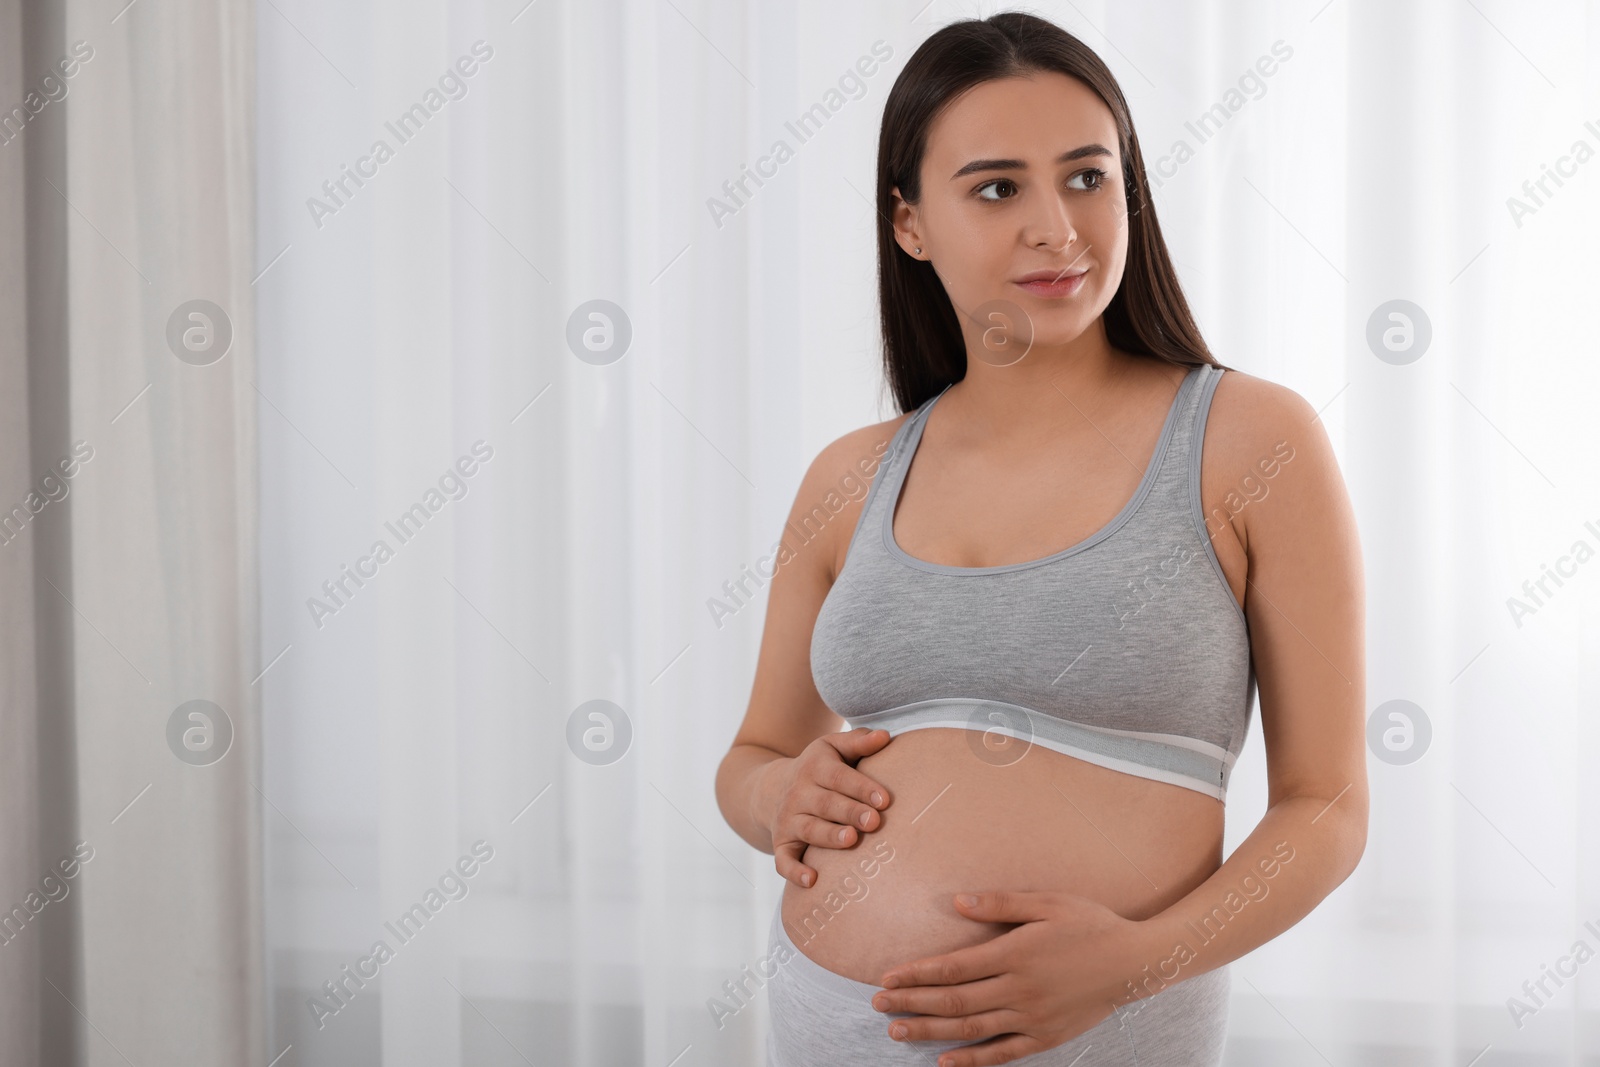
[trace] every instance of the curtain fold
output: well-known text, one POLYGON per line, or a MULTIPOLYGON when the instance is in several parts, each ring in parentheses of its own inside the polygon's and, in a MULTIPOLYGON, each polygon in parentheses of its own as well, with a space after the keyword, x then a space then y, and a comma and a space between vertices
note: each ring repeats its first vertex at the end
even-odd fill
POLYGON ((254 316, 254 36, 251 4, 137 4, 119 12, 94 3, 0 2, 0 254, 6 284, 0 291, 0 598, 5 603, 0 721, 0 904, 8 913, 0 947, 0 1063, 189 1062, 265 1063, 259 778, 257 475, 254 316))

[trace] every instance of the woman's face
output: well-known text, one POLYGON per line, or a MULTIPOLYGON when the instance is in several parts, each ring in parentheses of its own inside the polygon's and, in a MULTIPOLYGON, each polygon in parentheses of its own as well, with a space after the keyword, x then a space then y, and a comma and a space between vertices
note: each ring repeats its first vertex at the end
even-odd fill
POLYGON ((1026 316, 1030 345, 1047 347, 1072 342, 1098 318, 1118 290, 1127 254, 1127 208, 1115 123, 1107 105, 1085 83, 1054 71, 981 83, 954 100, 933 122, 921 169, 921 202, 913 206, 897 199, 894 218, 898 241, 907 253, 931 261, 963 323, 970 353, 975 342, 994 353, 1002 351, 975 321, 1003 322, 988 313, 1008 302, 1026 316), (1045 271, 1045 281, 1027 284, 1029 276, 1045 271))

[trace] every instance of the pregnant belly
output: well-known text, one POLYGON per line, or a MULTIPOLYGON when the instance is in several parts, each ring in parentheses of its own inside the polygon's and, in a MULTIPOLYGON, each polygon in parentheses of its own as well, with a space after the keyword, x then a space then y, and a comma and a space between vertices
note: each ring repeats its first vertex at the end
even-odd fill
POLYGON ((973 748, 985 735, 965 730, 936 728, 906 732, 856 766, 891 791, 892 801, 877 830, 862 835, 848 850, 808 846, 802 861, 819 873, 817 884, 807 889, 786 882, 780 912, 790 936, 805 955, 836 973, 876 985, 889 967, 987 941, 1011 928, 1009 924, 981 923, 960 915, 952 900, 959 891, 1004 889, 1056 890, 1091 898, 1130 920, 1148 918, 1184 896, 1222 864, 1223 805, 1196 791, 1100 767, 1036 745, 1021 753, 982 758, 973 748))

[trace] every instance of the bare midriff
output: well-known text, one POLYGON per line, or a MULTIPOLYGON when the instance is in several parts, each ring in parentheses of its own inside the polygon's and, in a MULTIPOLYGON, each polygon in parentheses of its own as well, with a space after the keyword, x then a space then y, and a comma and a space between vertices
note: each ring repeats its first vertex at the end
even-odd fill
POLYGON ((974 731, 930 727, 897 735, 880 751, 859 761, 858 769, 890 790, 893 803, 880 812, 881 825, 845 849, 809 846, 801 859, 820 875, 810 889, 786 883, 780 911, 788 933, 803 953, 821 966, 855 980, 875 984, 893 966, 983 942, 1010 930, 1011 924, 977 922, 958 913, 952 899, 957 892, 1008 889, 1058 890, 1095 900, 1125 918, 1144 920, 1178 901, 1222 864, 1224 805, 1198 791, 1109 769, 1036 745, 1012 752, 974 751, 986 736, 974 731))

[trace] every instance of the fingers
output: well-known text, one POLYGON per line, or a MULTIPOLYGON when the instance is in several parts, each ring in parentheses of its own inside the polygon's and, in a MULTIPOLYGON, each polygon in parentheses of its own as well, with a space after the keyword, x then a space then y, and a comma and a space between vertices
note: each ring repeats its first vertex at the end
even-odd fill
MULTIPOLYGON (((884 989, 872 994, 872 1006, 879 1011, 909 1011, 920 1016, 937 1017, 942 1022, 954 1022, 966 1017, 997 1013, 1010 1014, 1013 1025, 1017 1014, 1011 1006, 1016 997, 1013 982, 1007 982, 1001 977, 987 977, 981 981, 955 985, 926 985, 920 989, 884 989)), ((1004 1033, 1011 1026, 985 1033, 974 1033, 965 1040, 975 1041, 992 1033, 1004 1033)), ((964 1037, 959 1033, 940 1032, 947 1038, 964 1037)))
POLYGON ((890 1021, 887 1028, 890 1037, 902 1041, 957 1040, 973 1042, 1003 1034, 1013 1034, 1023 1022, 1019 1013, 1009 1009, 1003 1009, 957 1018, 932 1017, 899 1019, 890 1021), (896 1038, 896 1032, 904 1035, 896 1038))
MULTIPOLYGON (((939 1018, 947 1022, 988 1013, 1010 1013, 1013 1024, 1017 1021, 1018 985, 1012 976, 997 976, 949 985, 923 985, 914 989, 881 989, 872 994, 872 1008, 889 1013, 909 1013, 939 1018)), ((987 1033, 974 1033, 968 1040, 987 1037, 987 1033)), ((948 1038, 961 1037, 956 1033, 945 1033, 948 1038)), ((1005 1034, 1005 1028, 988 1032, 1005 1034)))
POLYGON ((923 1012, 927 1010, 923 1005, 933 1002, 933 998, 949 990, 938 988, 978 982, 1008 973, 1006 954, 1014 950, 1013 943, 1003 936, 942 955, 927 957, 890 968, 881 978, 885 993, 876 994, 873 1002, 876 1007, 879 997, 886 997, 887 1010, 923 1012))
MULTIPOLYGON (((854 844, 859 831, 809 814, 796 813, 783 820, 781 840, 775 842, 774 852, 775 866, 780 874, 804 889, 816 884, 817 872, 799 861, 805 850, 810 845, 839 849, 847 848, 854 844)), ((837 798, 844 804, 851 804, 846 798, 837 798)))
POLYGON ((1009 1033, 982 1043, 954 1049, 940 1056, 936 1067, 989 1067, 1010 1062, 1043 1050, 1047 1047, 1037 1039, 1018 1033, 1009 1033))
MULTIPOLYGON (((854 760, 878 750, 890 739, 886 731, 863 731, 859 743, 871 749, 855 755, 849 740, 855 733, 830 736, 828 742, 840 752, 841 762, 829 764, 818 775, 818 782, 825 787, 860 801, 865 806, 880 810, 890 803, 890 794, 887 788, 853 766, 854 760), (877 740, 867 740, 876 736, 877 740)), ((852 823, 859 824, 857 819, 850 819, 852 823)))
POLYGON ((824 739, 851 763, 881 750, 892 738, 884 729, 868 729, 863 727, 854 730, 824 735, 824 739))
POLYGON ((872 809, 881 809, 887 807, 891 798, 887 788, 855 768, 841 763, 835 765, 826 772, 821 783, 839 794, 849 797, 872 809))
MULTIPOLYGON (((858 831, 870 831, 881 826, 881 818, 875 805, 863 802, 838 787, 843 783, 835 780, 820 783, 821 787, 804 795, 801 804, 802 810, 816 815, 842 827, 849 826, 858 831)), ((864 782, 869 782, 862 789, 868 796, 881 791, 862 776, 864 782)), ((835 841, 827 842, 833 847, 839 847, 836 840, 852 840, 840 838, 835 833, 835 841)), ((841 771, 849 769, 840 767, 841 771)))
POLYGON ((787 880, 803 888, 808 888, 816 882, 817 875, 815 870, 799 862, 807 845, 803 842, 789 842, 775 846, 774 852, 775 865, 779 874, 787 880))
POLYGON ((834 751, 814 748, 804 755, 780 808, 773 833, 775 866, 781 876, 805 889, 817 883, 817 872, 799 861, 808 845, 844 850, 856 844, 861 834, 880 828, 883 818, 878 812, 892 801, 887 788, 856 769, 851 762, 881 749, 891 738, 887 731, 860 729, 819 738, 834 751))
POLYGON ((1061 895, 1052 891, 1028 890, 990 890, 956 895, 955 901, 961 913, 975 919, 999 922, 1016 923, 1030 922, 1049 918, 1058 914, 1061 895), (962 895, 976 898, 969 904, 962 900, 962 895))
POLYGON ((808 814, 798 814, 792 817, 790 836, 821 847, 840 849, 851 847, 855 842, 858 831, 854 828, 808 814))

